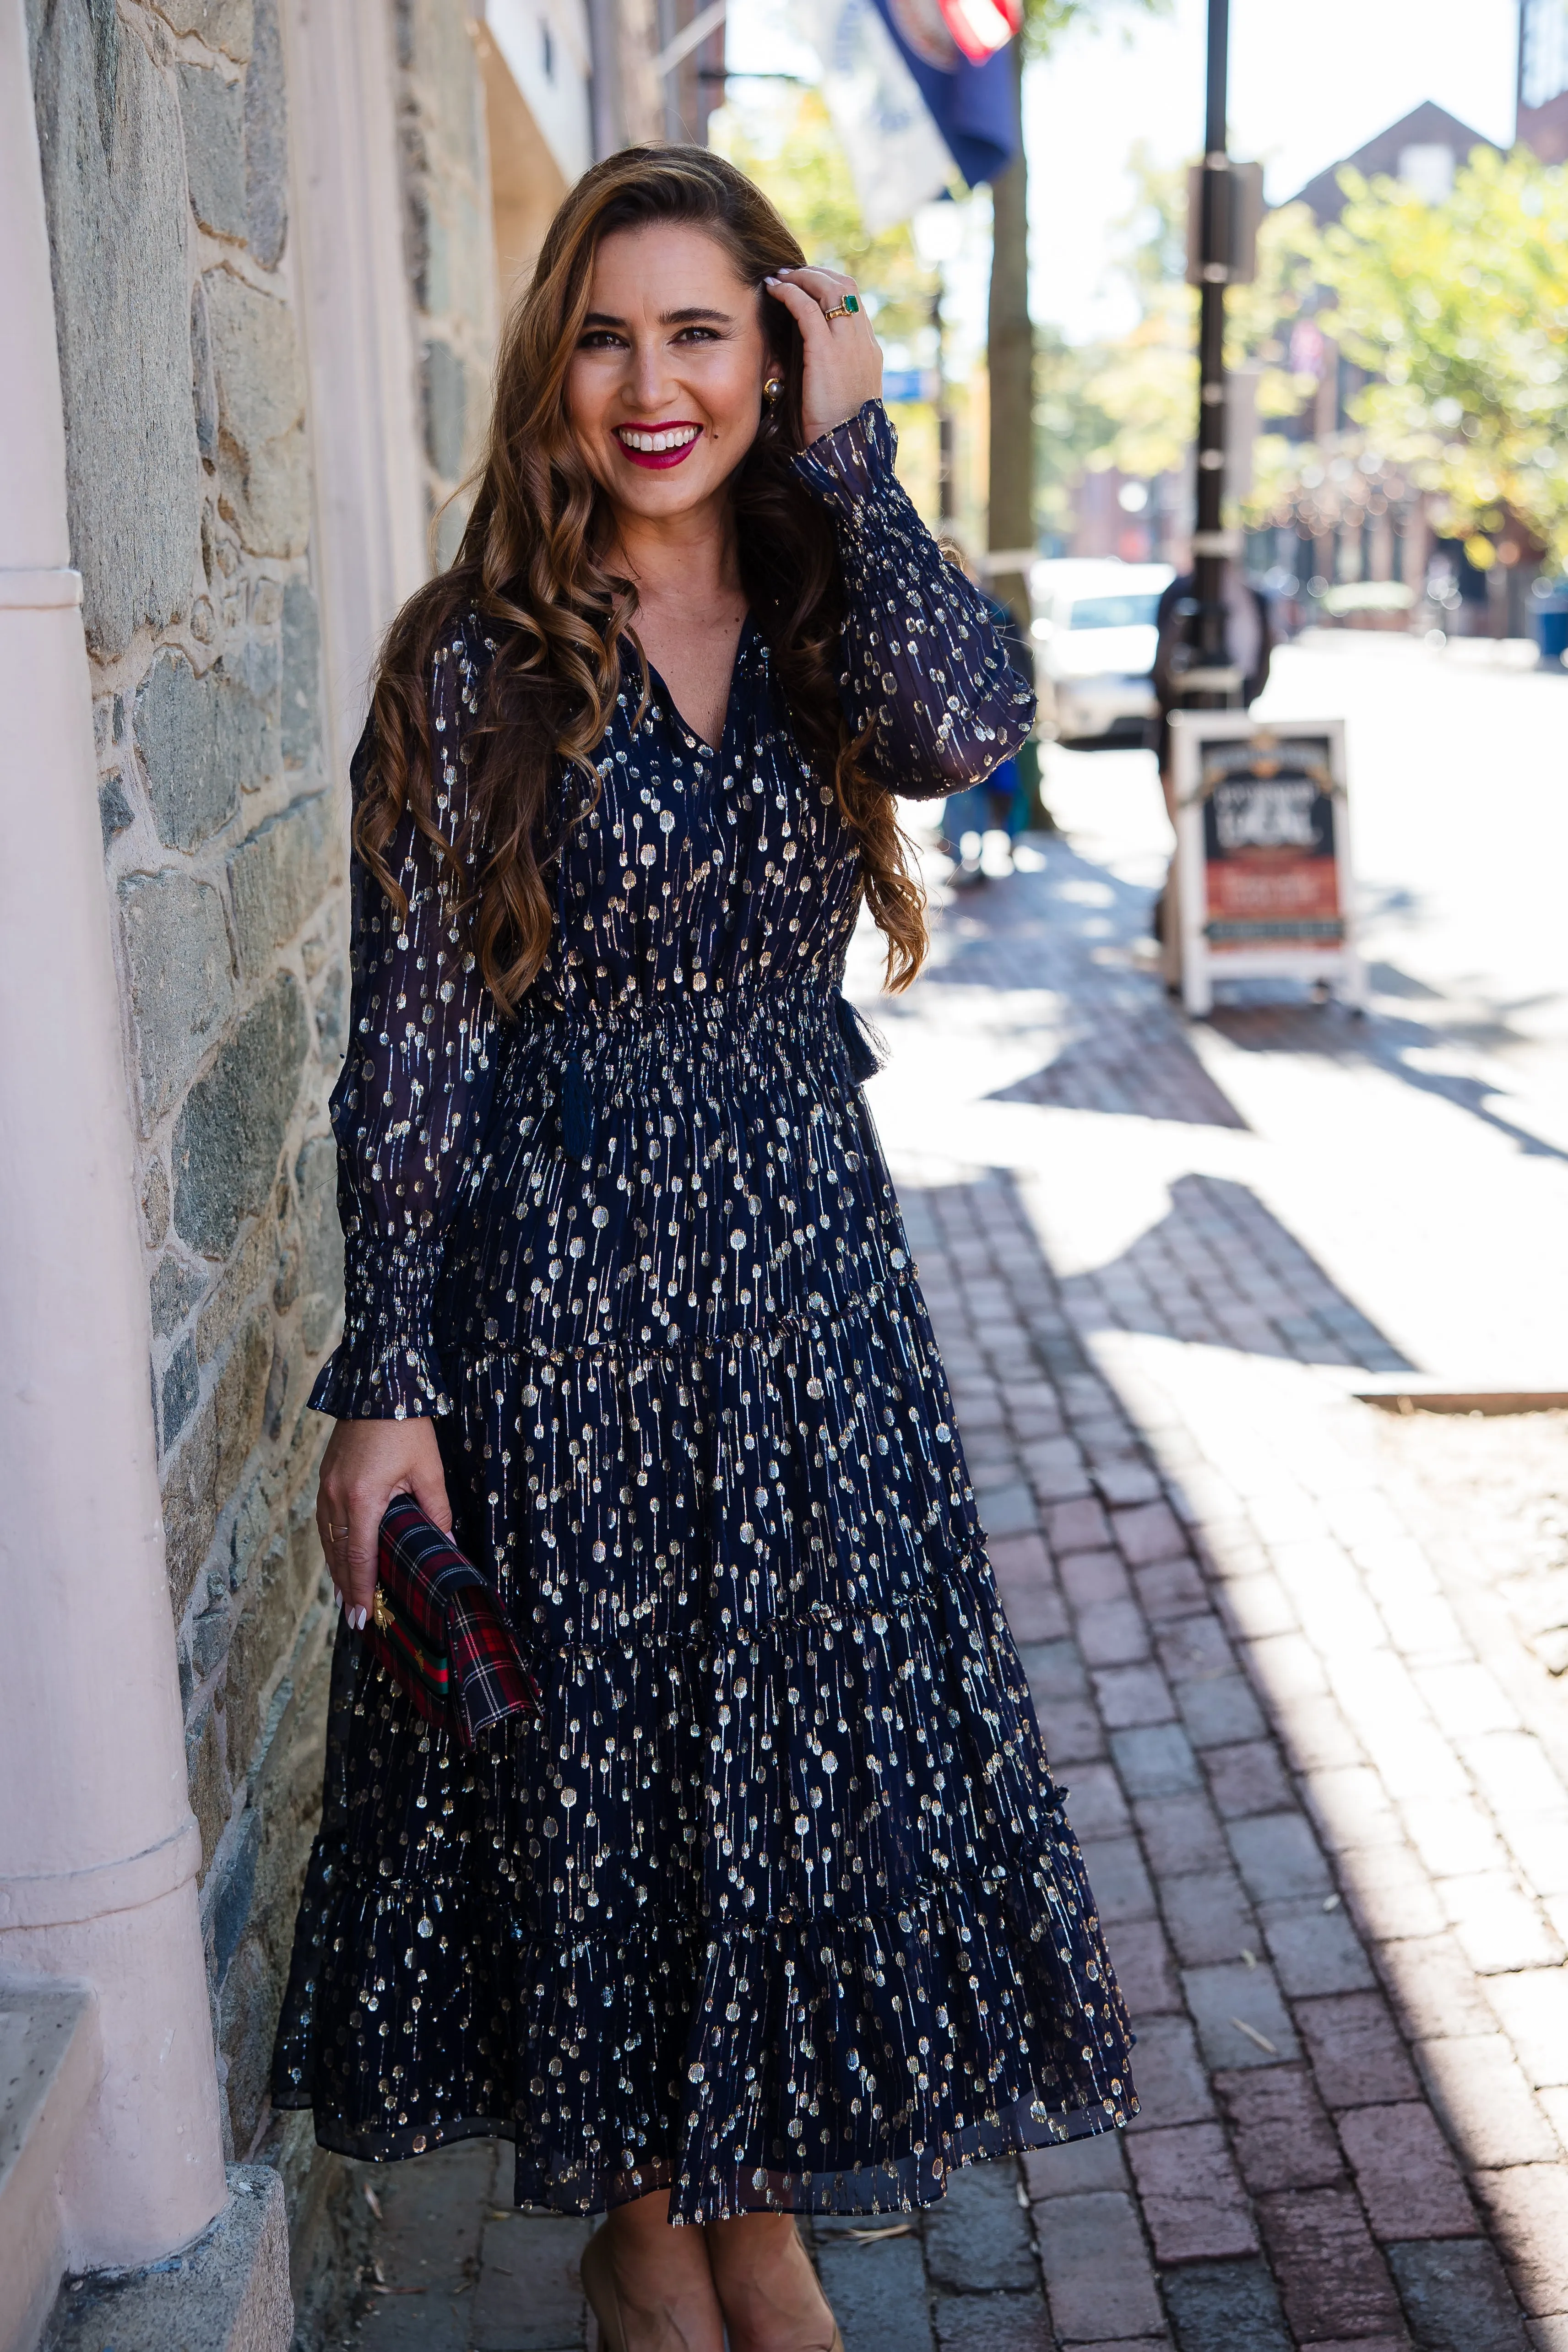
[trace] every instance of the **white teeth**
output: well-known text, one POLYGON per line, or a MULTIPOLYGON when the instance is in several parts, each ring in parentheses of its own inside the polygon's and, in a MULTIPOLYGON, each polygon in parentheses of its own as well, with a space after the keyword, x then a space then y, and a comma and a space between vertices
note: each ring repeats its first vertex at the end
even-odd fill
POLYGON ((623 428, 618 429, 617 436, 626 447, 646 453, 656 453, 688 446, 699 436, 699 427, 682 426, 673 429, 651 432, 623 428))

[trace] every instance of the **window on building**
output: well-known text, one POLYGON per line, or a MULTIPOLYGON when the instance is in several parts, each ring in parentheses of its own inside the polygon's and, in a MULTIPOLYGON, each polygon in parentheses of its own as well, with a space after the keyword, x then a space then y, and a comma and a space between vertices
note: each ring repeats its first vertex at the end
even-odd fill
POLYGON ((1521 28, 1521 102, 1528 110, 1544 106, 1568 87, 1568 0, 1524 0, 1521 28))

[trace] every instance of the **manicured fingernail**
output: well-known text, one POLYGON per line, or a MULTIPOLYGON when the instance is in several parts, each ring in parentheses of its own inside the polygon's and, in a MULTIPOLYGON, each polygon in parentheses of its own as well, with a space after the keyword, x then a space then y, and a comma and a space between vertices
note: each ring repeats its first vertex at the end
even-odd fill
POLYGON ((342 1596, 341 1591, 334 1588, 333 1598, 334 1612, 341 1612, 342 1607, 342 1596))

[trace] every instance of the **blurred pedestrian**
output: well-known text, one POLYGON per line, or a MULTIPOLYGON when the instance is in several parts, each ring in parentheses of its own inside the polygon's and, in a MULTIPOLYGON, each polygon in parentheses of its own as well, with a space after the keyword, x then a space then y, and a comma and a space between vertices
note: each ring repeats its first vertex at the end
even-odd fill
MULTIPOLYGON (((1027 825, 1029 814, 1018 759, 1010 753, 981 782, 946 799, 940 821, 938 845, 954 863, 951 884, 963 888, 1011 871, 1011 844, 1027 825)), ((944 537, 938 543, 944 557, 975 584, 1011 667, 1026 683, 1033 674, 1029 654, 1011 608, 984 588, 978 570, 956 541, 944 537)))
MULTIPOLYGON (((1163 592, 1156 611, 1157 638, 1153 678, 1158 711, 1154 747, 1167 815, 1174 832, 1177 814, 1170 720, 1173 710, 1184 707, 1180 682, 1186 664, 1178 658, 1189 646, 1199 607, 1195 573, 1189 572, 1173 578, 1163 592)), ((1227 662, 1241 677, 1241 708, 1248 710, 1268 685, 1275 633, 1270 600, 1233 559, 1224 561, 1222 594, 1225 610, 1227 662)), ((1167 948, 1167 979, 1175 976, 1173 856, 1153 912, 1152 929, 1167 948)))

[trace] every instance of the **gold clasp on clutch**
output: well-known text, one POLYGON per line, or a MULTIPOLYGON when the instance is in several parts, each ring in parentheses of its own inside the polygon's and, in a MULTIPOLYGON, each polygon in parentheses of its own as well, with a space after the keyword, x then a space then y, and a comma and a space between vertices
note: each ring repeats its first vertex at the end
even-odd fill
POLYGON ((374 1592, 372 1610, 374 1620, 378 1629, 384 1633, 393 1623, 392 1613, 382 1589, 378 1583, 374 1592))

